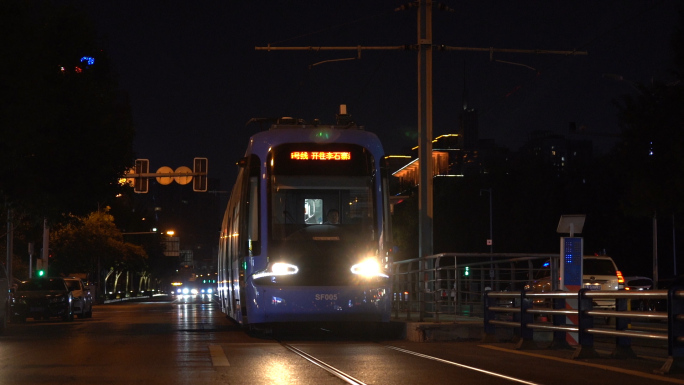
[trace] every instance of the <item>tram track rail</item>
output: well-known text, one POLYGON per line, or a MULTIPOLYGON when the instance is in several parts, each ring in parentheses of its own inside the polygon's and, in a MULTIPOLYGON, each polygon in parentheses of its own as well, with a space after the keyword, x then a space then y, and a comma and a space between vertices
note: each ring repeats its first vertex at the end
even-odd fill
POLYGON ((293 346, 283 342, 278 341, 282 346, 328 372, 337 377, 341 379, 345 382, 349 384, 356 385, 367 385, 363 382, 325 362, 320 360, 313 356, 293 346))
MULTIPOLYGON (((541 385, 538 383, 529 381, 476 367, 432 356, 406 349, 390 345, 386 345, 377 341, 372 343, 380 347, 386 348, 398 352, 421 358, 426 359, 472 371, 478 372, 490 376, 510 381, 515 383, 529 385, 541 385)), ((333 375, 348 384, 357 385, 366 385, 366 383, 343 371, 290 344, 280 341, 276 341, 282 346, 292 352, 333 375)))

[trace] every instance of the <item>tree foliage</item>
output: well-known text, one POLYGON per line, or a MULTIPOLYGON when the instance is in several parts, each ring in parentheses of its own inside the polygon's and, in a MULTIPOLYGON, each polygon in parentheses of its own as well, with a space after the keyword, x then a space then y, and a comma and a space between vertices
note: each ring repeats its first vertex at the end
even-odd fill
POLYGON ((92 213, 84 217, 72 217, 72 221, 51 234, 51 246, 54 256, 54 261, 51 261, 50 274, 88 273, 112 269, 116 271, 145 271, 148 257, 146 251, 140 246, 125 242, 122 233, 117 229, 112 216, 106 210, 92 213))
POLYGON ((134 133, 127 104, 120 94, 106 54, 98 45, 96 31, 83 12, 62 2, 33 0, 5 0, 0 3, 0 134, 0 194, 15 207, 40 217, 57 217, 63 213, 84 214, 117 190, 117 180, 131 164, 133 159, 132 142, 134 133))

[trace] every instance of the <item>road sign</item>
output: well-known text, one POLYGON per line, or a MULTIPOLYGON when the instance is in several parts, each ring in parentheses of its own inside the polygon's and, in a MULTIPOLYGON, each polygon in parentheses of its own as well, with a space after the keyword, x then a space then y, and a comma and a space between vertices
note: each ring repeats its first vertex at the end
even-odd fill
POLYGON ((188 184, 193 180, 193 176, 191 175, 192 171, 191 169, 185 166, 181 166, 176 169, 174 175, 175 173, 174 180, 180 185, 184 185, 188 184))
MULTIPOLYGON (((149 180, 145 177, 140 176, 135 178, 134 185, 134 192, 139 193, 147 193, 149 189, 149 180)), ((149 173, 149 159, 136 159, 135 164, 135 174, 139 175, 149 173)))
POLYGON ((174 180, 173 173, 174 173, 173 169, 167 166, 163 166, 158 169, 156 173, 159 174, 169 174, 169 176, 157 176, 156 179, 159 184, 163 185, 167 185, 171 184, 174 180))
POLYGON ((199 192, 207 192, 207 180, 208 162, 207 158, 194 158, 194 162, 193 173, 196 175, 193 182, 193 190, 199 192))

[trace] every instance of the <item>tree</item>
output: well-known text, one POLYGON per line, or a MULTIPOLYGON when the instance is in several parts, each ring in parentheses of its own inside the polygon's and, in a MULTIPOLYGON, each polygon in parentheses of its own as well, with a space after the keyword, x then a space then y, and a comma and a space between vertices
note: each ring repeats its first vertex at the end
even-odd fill
POLYGON ((84 214, 118 190, 117 181, 133 161, 132 141, 134 133, 127 101, 121 97, 106 53, 99 47, 95 30, 83 12, 73 6, 53 1, 6 0, 0 3, 0 131, 0 195, 21 211, 32 213, 37 217, 59 218, 63 213, 84 214))
POLYGON ((100 274, 104 270, 109 270, 121 273, 127 271, 146 271, 147 254, 144 249, 140 246, 125 242, 122 233, 116 228, 113 217, 105 210, 92 213, 85 217, 72 217, 71 221, 51 234, 51 248, 55 256, 50 266, 51 275, 78 273, 95 273, 100 274))

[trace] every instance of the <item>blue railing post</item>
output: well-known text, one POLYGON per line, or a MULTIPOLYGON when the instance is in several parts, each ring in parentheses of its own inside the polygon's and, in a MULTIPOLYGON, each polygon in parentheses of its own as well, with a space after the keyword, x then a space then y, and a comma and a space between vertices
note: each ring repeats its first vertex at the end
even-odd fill
POLYGON ((678 321, 676 316, 684 314, 684 299, 676 295, 677 291, 684 290, 683 286, 673 286, 668 291, 668 358, 661 368, 654 371, 661 374, 670 373, 675 371, 681 373, 684 369, 684 343, 679 342, 679 338, 684 337, 684 323, 678 321))
MULTIPOLYGON (((572 348, 567 341, 567 332, 557 330, 553 332, 553 339, 552 343, 550 347, 556 349, 570 349, 572 348)), ((566 310, 566 302, 565 298, 552 298, 552 308, 555 310, 566 310)), ((553 322, 553 326, 557 327, 566 325, 566 315, 553 315, 552 318, 553 322)))
MULTIPOLYGON (((615 348, 611 355, 613 358, 635 358, 637 357, 631 346, 631 338, 627 337, 619 336, 615 338, 615 348)), ((615 329, 619 332, 627 330, 630 323, 630 319, 625 317, 616 317, 615 325, 615 329)), ((628 302, 631 299, 623 298, 616 298, 616 311, 628 311, 628 302)))
POLYGON ((520 312, 519 316, 520 320, 520 340, 517 345, 516 349, 536 348, 533 336, 533 329, 529 328, 528 324, 534 322, 533 315, 527 311, 532 308, 532 302, 526 295, 526 291, 523 289, 520 296, 520 312))
POLYGON ((586 329, 593 328, 594 324, 593 316, 587 315, 586 312, 592 310, 593 308, 592 300, 586 296, 588 289, 580 289, 578 292, 578 332, 579 346, 572 358, 591 358, 598 357, 598 355, 594 348, 594 336, 590 333, 586 332, 586 329))
POLYGON ((496 340, 495 335, 495 329, 494 325, 490 321, 495 319, 495 312, 488 310, 492 304, 492 300, 489 296, 490 291, 485 291, 483 294, 483 309, 484 331, 484 341, 493 342, 496 340))

